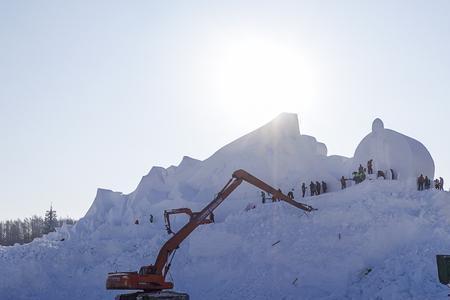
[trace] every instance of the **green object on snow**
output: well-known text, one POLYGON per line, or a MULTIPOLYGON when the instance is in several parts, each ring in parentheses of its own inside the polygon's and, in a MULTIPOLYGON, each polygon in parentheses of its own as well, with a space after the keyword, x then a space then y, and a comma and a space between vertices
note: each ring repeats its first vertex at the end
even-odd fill
POLYGON ((438 274, 440 283, 447 285, 450 283, 450 255, 436 255, 437 264, 438 270, 438 274))

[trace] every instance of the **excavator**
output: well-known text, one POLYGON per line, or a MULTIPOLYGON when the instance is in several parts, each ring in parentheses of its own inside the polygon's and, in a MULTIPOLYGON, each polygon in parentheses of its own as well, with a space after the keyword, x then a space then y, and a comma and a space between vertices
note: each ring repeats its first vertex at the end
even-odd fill
POLYGON ((127 294, 118 295, 115 300, 159 300, 163 299, 168 300, 188 300, 190 295, 183 293, 177 293, 169 290, 173 288, 173 283, 165 280, 169 271, 174 254, 184 240, 199 226, 203 224, 209 224, 214 222, 214 210, 244 181, 253 185, 271 195, 274 201, 283 201, 307 212, 317 210, 310 206, 296 201, 259 179, 244 170, 240 169, 233 172, 232 177, 208 205, 199 212, 193 212, 188 208, 183 208, 168 210, 164 212, 167 233, 174 234, 161 248, 154 264, 141 267, 139 272, 119 272, 109 273, 106 282, 106 289, 113 290, 137 290, 138 292, 127 294), (176 233, 172 231, 170 223, 170 215, 182 213, 189 215, 189 221, 176 233))

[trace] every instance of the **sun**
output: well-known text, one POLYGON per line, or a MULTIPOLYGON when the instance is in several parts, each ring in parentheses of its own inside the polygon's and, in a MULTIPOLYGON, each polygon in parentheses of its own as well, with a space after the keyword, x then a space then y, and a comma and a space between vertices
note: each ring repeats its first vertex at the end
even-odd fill
POLYGON ((247 39, 237 42, 231 43, 222 49, 222 53, 219 57, 219 61, 214 80, 215 90, 218 102, 222 109, 231 110, 242 115, 257 114, 264 118, 270 118, 280 112, 304 112, 309 104, 314 91, 312 70, 308 67, 308 63, 302 55, 299 50, 276 42, 258 39, 247 39))

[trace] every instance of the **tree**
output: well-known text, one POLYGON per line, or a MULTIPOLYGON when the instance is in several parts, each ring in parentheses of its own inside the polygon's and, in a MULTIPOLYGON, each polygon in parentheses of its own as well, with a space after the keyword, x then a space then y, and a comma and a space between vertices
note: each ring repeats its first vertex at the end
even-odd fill
POLYGON ((23 237, 23 241, 24 243, 28 243, 32 241, 31 219, 29 218, 25 218, 22 223, 23 237))
POLYGON ((23 240, 23 236, 21 231, 21 227, 20 220, 18 219, 11 222, 11 239, 10 243, 12 244, 19 243, 23 240))
POLYGON ((0 245, 4 245, 5 241, 4 234, 4 229, 3 222, 0 222, 0 245))
POLYGON ((50 210, 46 211, 44 221, 44 226, 43 233, 46 234, 51 233, 49 232, 54 232, 56 227, 58 226, 58 222, 56 213, 53 209, 51 204, 50 210))
POLYGON ((5 246, 10 246, 17 243, 22 244, 28 243, 36 238, 41 237, 45 234, 55 231, 55 228, 63 226, 64 224, 71 225, 76 224, 75 220, 68 217, 59 219, 57 219, 56 213, 51 206, 49 210, 45 212, 45 219, 35 215, 30 218, 12 220, 0 221, 0 245, 5 246))
POLYGON ((31 240, 32 240, 43 235, 44 221, 41 217, 34 215, 31 219, 31 240))

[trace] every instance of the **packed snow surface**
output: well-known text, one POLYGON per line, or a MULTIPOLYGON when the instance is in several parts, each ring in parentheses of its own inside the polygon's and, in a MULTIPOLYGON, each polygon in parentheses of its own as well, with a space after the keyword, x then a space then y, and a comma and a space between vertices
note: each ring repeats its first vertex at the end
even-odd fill
MULTIPOLYGON (((430 154, 420 142, 385 127, 379 118, 372 125, 372 130, 359 145, 353 158, 327 155, 326 146, 313 137, 300 134, 297 116, 293 114, 281 114, 275 120, 225 146, 203 162, 185 156, 179 165, 166 168, 154 167, 143 178, 134 192, 127 195, 100 188, 88 213, 73 227, 67 227, 27 245, 0 248, 0 299, 112 299, 119 291, 105 291, 105 281, 108 271, 136 271, 140 266, 153 263, 161 246, 169 237, 164 229, 162 214, 164 209, 187 207, 198 210, 205 206, 228 180, 235 169, 243 169, 286 192, 294 188, 296 200, 310 204, 319 210, 308 214, 283 202, 261 204, 258 189, 244 183, 216 210, 216 223, 201 226, 183 243, 177 252, 168 279, 174 281, 176 290, 187 292, 196 299, 444 299, 448 291, 438 283, 435 261, 435 254, 447 253, 450 248, 450 197, 447 192, 431 190, 417 193, 414 182, 419 173, 434 178, 434 164, 430 154), (358 185, 352 185, 345 190, 340 190, 339 178, 343 175, 349 177, 355 168, 373 157, 375 171, 393 169, 399 180, 377 180, 375 176, 358 185), (330 193, 299 200, 300 182, 327 181, 330 193), (245 210, 249 203, 257 204, 255 209, 245 210), (155 223, 149 223, 150 213, 155 217, 155 223), (133 224, 138 218, 140 225, 133 224)), ((187 220, 183 215, 173 218, 174 228, 180 228, 187 220)))

